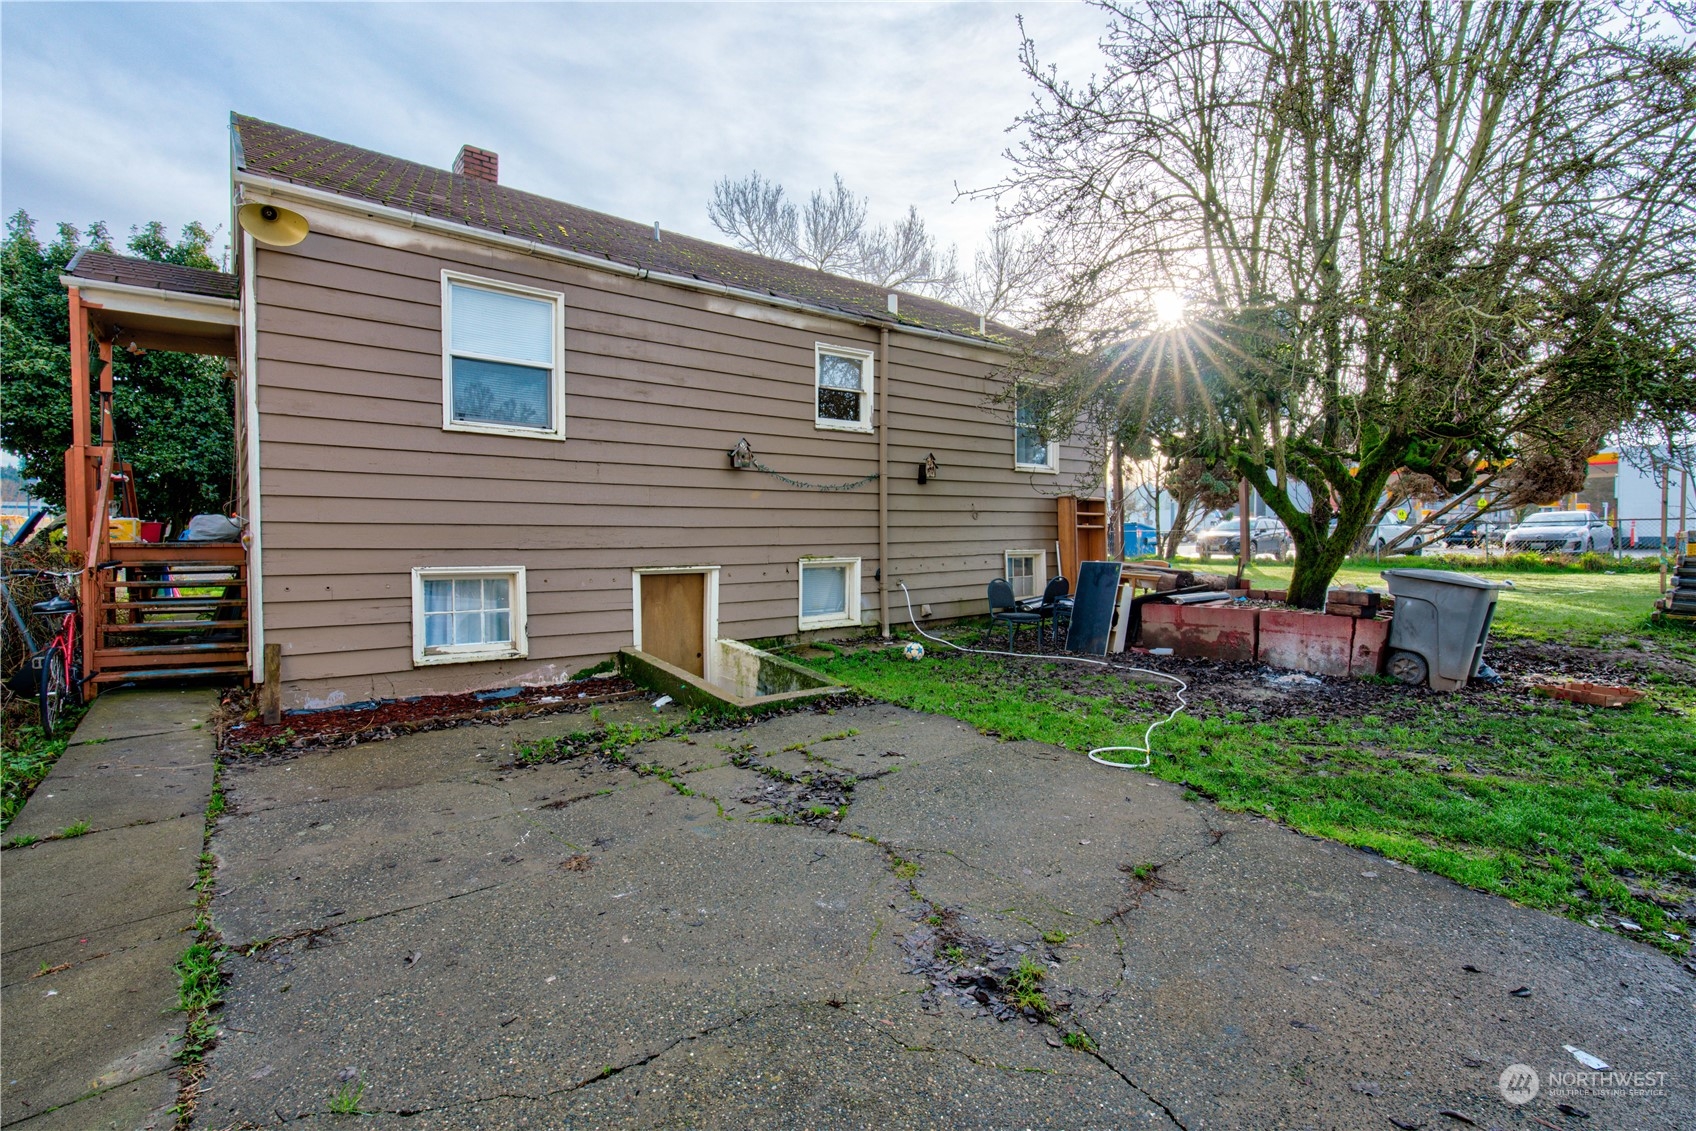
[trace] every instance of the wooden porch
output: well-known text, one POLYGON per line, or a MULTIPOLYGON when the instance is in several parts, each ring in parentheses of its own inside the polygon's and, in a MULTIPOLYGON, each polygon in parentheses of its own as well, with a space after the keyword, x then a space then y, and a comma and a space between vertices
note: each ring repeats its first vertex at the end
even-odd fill
POLYGON ((115 683, 208 676, 243 679, 251 672, 249 649, 250 598, 247 550, 242 542, 146 542, 115 537, 115 527, 133 535, 135 523, 114 523, 112 519, 141 519, 135 486, 138 473, 119 453, 113 425, 113 358, 115 349, 168 351, 236 358, 240 314, 233 275, 86 251, 71 261, 61 279, 68 292, 74 442, 65 454, 67 547, 83 563, 80 584, 84 694, 90 696, 115 683))

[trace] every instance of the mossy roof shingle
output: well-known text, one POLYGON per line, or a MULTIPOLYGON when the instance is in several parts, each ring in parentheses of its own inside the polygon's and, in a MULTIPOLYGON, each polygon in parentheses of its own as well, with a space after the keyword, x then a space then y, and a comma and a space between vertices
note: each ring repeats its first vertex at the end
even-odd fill
POLYGON ((901 293, 898 318, 888 314, 886 288, 667 231, 657 243, 651 227, 515 189, 342 143, 246 116, 231 117, 239 140, 239 167, 249 173, 571 251, 621 264, 794 300, 864 319, 917 326, 971 339, 1008 341, 1019 332, 992 321, 980 335, 978 315, 932 298, 901 293))
POLYGON ((68 263, 65 272, 69 276, 96 281, 232 300, 239 296, 239 281, 235 275, 219 271, 195 268, 84 249, 68 263))

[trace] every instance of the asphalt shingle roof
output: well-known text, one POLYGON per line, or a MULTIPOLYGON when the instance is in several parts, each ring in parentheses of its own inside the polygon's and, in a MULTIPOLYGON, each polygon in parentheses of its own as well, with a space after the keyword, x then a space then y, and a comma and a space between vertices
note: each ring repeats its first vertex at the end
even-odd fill
POLYGON ((1005 341, 1018 337, 1017 330, 992 321, 980 335, 978 315, 931 298, 901 293, 898 318, 888 314, 886 288, 667 231, 655 243, 652 225, 629 221, 515 189, 345 144, 246 116, 231 115, 239 143, 238 166, 249 173, 568 250, 621 264, 790 299, 864 319, 917 326, 973 339, 1005 341))
POLYGON ((239 297, 239 280, 235 275, 219 271, 195 268, 90 250, 82 250, 67 265, 65 274, 73 277, 103 282, 233 300, 239 297))

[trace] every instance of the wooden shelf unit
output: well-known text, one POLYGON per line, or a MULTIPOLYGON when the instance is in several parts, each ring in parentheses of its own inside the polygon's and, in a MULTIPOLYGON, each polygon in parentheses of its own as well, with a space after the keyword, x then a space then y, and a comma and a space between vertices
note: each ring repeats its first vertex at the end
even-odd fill
POLYGON ((1075 593, 1078 582, 1080 562, 1107 560, 1107 505, 1105 499, 1081 498, 1071 495, 1063 495, 1058 498, 1058 537, 1060 553, 1059 567, 1075 593))

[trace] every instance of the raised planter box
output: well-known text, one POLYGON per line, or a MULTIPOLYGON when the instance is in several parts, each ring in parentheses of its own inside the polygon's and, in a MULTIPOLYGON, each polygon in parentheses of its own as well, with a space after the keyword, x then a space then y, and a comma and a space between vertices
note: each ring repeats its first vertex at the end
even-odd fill
POLYGON ((1144 605, 1141 611, 1141 643, 1148 648, 1170 647, 1176 656, 1248 662, 1256 659, 1258 610, 1237 608, 1227 603, 1184 605, 1144 605))
POLYGON ((1331 616, 1317 611, 1291 609, 1263 610, 1260 617, 1258 659, 1271 666, 1325 675, 1346 677, 1350 674, 1355 618, 1331 616))
POLYGON ((1391 620, 1331 615, 1317 610, 1240 608, 1226 603, 1182 606, 1149 604, 1141 608, 1141 646, 1148 648, 1171 648, 1175 656, 1249 662, 1258 661, 1274 667, 1339 677, 1376 675, 1382 673, 1391 620))

